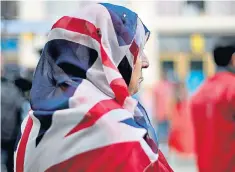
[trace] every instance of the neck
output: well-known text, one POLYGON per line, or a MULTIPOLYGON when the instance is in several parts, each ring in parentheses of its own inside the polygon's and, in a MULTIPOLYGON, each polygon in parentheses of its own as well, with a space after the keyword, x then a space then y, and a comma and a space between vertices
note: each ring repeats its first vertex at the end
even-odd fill
POLYGON ((229 66, 223 67, 218 67, 217 71, 220 72, 227 71, 233 73, 235 73, 235 67, 234 67, 230 65, 229 66))
POLYGON ((230 65, 227 67, 225 68, 230 72, 235 73, 235 67, 231 65, 230 65))

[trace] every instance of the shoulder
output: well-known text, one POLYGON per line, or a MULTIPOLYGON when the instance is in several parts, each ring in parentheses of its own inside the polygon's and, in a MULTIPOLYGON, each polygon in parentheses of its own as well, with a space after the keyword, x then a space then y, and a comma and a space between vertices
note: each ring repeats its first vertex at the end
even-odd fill
POLYGON ((225 74, 224 80, 225 78, 225 82, 226 84, 224 90, 225 90, 225 94, 227 98, 227 99, 230 103, 231 100, 234 104, 235 102, 235 75, 234 73, 230 73, 226 75, 225 74))
POLYGON ((196 93, 192 96, 191 101, 191 105, 195 105, 204 103, 210 101, 224 102, 222 101, 229 96, 230 98, 234 93, 235 95, 235 75, 229 72, 218 72, 213 76, 208 78, 201 86, 196 93))
POLYGON ((221 72, 215 75, 214 84, 215 85, 214 89, 216 90, 220 90, 222 96, 223 95, 231 95, 235 94, 235 74, 230 72, 221 72))
POLYGON ((231 72, 219 72, 212 77, 214 82, 219 83, 217 84, 226 85, 226 84, 233 85, 234 87, 235 83, 235 74, 231 72))

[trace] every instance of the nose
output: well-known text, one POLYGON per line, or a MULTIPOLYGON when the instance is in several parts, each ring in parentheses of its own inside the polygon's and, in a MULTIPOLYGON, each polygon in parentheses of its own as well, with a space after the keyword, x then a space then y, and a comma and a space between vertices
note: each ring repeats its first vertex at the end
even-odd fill
POLYGON ((149 62, 147 57, 143 52, 142 59, 142 68, 148 68, 149 66, 149 62))

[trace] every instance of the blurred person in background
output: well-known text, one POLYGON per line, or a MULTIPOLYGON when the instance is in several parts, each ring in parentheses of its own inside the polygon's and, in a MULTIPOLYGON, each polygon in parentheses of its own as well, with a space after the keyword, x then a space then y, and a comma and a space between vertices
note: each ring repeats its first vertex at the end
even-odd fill
POLYGON ((193 155, 194 151, 194 147, 193 146, 194 142, 193 133, 193 128, 188 104, 188 94, 185 83, 179 81, 175 84, 174 91, 174 97, 172 100, 171 106, 172 110, 172 115, 170 118, 169 145, 170 151, 176 153, 181 156, 187 158, 193 155))
POLYGON ((6 170, 6 168, 8 172, 12 172, 13 171, 14 153, 15 143, 17 139, 18 132, 20 131, 21 118, 22 108, 22 103, 24 102, 24 98, 21 91, 19 89, 14 83, 14 75, 16 74, 10 73, 5 73, 8 72, 4 70, 4 66, 3 57, 1 57, 1 159, 2 171, 6 170))
POLYGON ((15 156, 15 172, 31 171, 46 172, 75 171, 125 171, 140 172, 144 171, 173 172, 159 149, 155 134, 144 108, 131 96, 137 92, 143 79, 141 70, 149 66, 148 60, 143 51, 144 46, 148 39, 150 32, 135 13, 124 7, 104 3, 90 5, 80 10, 76 17, 65 16, 58 20, 53 26, 49 34, 48 41, 44 48, 34 76, 30 97, 32 109, 22 125, 22 134, 15 156))
POLYGON ((153 114, 154 112, 153 118, 155 125, 156 123, 157 134, 159 141, 159 142, 163 148, 165 153, 167 153, 169 148, 165 147, 168 145, 169 127, 169 118, 172 114, 172 111, 171 104, 174 94, 173 95, 174 90, 174 86, 173 82, 168 79, 168 74, 170 73, 166 70, 165 69, 162 73, 161 81, 157 83, 154 89, 153 98, 153 114))
POLYGON ((197 161, 199 172, 235 172, 235 100, 235 40, 229 40, 221 39, 213 52, 214 60, 220 69, 215 75, 207 79, 192 98, 190 107, 193 120, 195 135, 195 146, 197 157, 197 161))
POLYGON ((20 76, 16 77, 15 81, 14 81, 16 86, 20 89, 23 95, 24 99, 24 101, 22 103, 22 113, 21 117, 22 121, 27 115, 30 109, 30 104, 29 100, 30 98, 29 96, 30 90, 32 86, 32 81, 34 70, 35 69, 24 68, 22 67, 21 69, 20 76))

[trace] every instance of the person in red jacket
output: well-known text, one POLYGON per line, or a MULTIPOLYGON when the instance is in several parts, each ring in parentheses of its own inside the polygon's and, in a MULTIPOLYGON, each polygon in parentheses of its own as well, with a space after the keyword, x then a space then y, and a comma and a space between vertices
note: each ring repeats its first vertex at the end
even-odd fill
POLYGON ((197 161, 199 172, 235 172, 235 42, 229 42, 225 43, 221 40, 220 45, 216 46, 213 52, 215 62, 220 69, 215 75, 207 79, 192 98, 190 107, 194 126, 195 142, 195 149, 197 156, 197 161))
POLYGON ((189 102, 188 95, 185 84, 183 82, 179 82, 175 84, 175 91, 174 99, 172 103, 172 115, 170 118, 170 124, 169 139, 168 143, 171 151, 175 152, 182 157, 188 158, 195 153, 193 151, 194 147, 193 145, 194 143, 193 130, 191 117, 188 106, 189 102))

